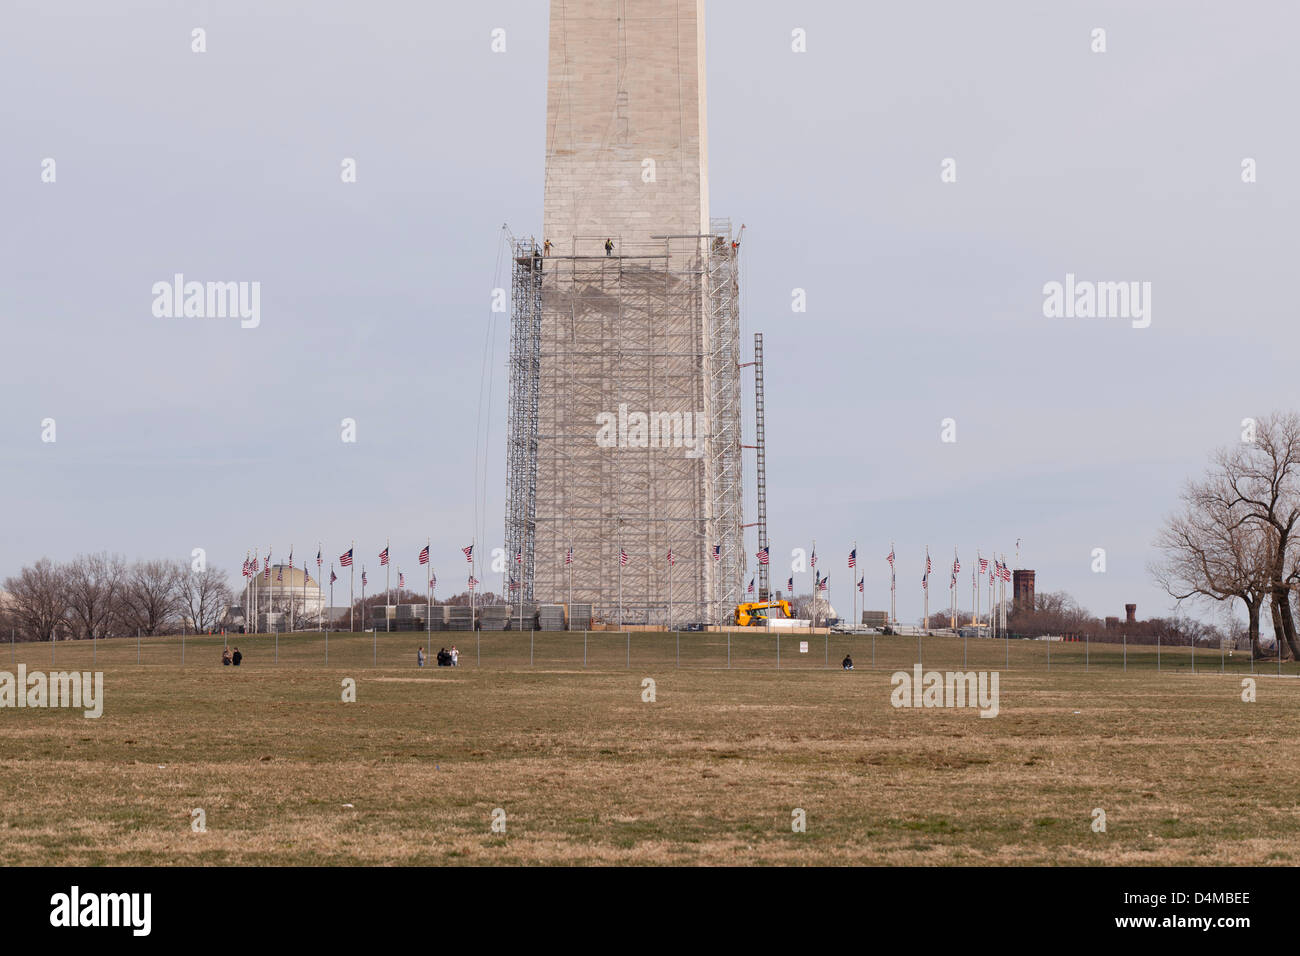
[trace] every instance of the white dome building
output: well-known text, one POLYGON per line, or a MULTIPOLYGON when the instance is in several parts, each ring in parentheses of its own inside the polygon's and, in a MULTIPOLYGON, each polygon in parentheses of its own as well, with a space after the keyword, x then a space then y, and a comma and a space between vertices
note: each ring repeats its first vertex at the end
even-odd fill
MULTIPOLYGON (((241 596, 241 606, 253 609, 253 619, 264 623, 266 614, 283 615, 284 627, 292 618, 296 626, 308 625, 316 626, 326 606, 325 594, 318 581, 304 568, 277 564, 272 566, 269 579, 263 571, 249 579, 241 596)), ((265 629, 260 622, 259 629, 265 629)))

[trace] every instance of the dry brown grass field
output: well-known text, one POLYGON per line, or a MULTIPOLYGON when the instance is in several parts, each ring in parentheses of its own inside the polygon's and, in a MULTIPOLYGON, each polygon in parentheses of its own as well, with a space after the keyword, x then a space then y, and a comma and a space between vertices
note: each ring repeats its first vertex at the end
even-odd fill
POLYGON ((920 646, 925 668, 1000 671, 1000 714, 988 720, 972 709, 894 709, 890 673, 917 660, 917 638, 845 637, 782 638, 778 670, 773 636, 735 635, 729 668, 723 634, 672 634, 590 634, 569 634, 518 635, 434 633, 434 647, 459 643, 462 667, 414 667, 423 634, 331 635, 327 665, 322 634, 230 638, 247 656, 240 669, 219 665, 221 638, 185 639, 178 638, 64 643, 49 645, 0 646, 0 670, 103 670, 105 714, 88 720, 77 710, 0 709, 0 864, 909 864, 1295 864, 1300 861, 1300 682, 1261 662, 1257 703, 1240 699, 1249 661, 1212 652, 1173 649, 1129 648, 1126 672, 1117 647, 1055 645, 1049 671, 1045 644, 926 638, 920 646), (341 701, 344 678, 356 680, 356 703, 341 701), (807 832, 791 832, 794 809, 806 811, 807 832), (505 811, 506 833, 491 832, 493 809, 505 811), (1106 832, 1092 831, 1094 807, 1106 811, 1106 832), (656 701, 642 702, 645 677, 656 681, 656 701), (195 808, 205 811, 206 833, 190 827, 195 808), (858 669, 844 673, 835 665, 848 650, 858 669))

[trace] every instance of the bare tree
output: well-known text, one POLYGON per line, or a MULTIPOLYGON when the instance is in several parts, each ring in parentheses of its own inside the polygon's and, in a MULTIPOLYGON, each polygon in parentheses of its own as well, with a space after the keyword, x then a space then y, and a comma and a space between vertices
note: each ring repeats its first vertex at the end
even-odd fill
POLYGON ((67 600, 78 637, 89 639, 93 637, 106 638, 127 574, 123 558, 102 553, 91 555, 82 555, 62 568, 67 590, 67 600))
POLYGON ((189 623, 197 633, 203 633, 217 626, 227 607, 233 603, 234 597, 226 574, 208 565, 203 571, 186 570, 181 572, 178 582, 182 602, 188 613, 189 623))
POLYGON ((68 600, 63 569, 43 557, 32 566, 23 568, 18 575, 7 578, 3 585, 9 596, 9 614, 28 637, 40 641, 50 641, 67 626, 68 600))
POLYGON ((124 608, 126 617, 132 626, 147 636, 162 634, 167 625, 175 621, 182 606, 183 577, 189 573, 187 565, 173 560, 138 561, 131 567, 124 592, 124 608))
POLYGON ((1182 510, 1168 519, 1154 542, 1165 556, 1150 569, 1157 582, 1179 602, 1201 598, 1215 603, 1240 599, 1247 609, 1250 646, 1255 657, 1263 656, 1260 644, 1260 613, 1263 601, 1273 593, 1272 578, 1276 562, 1273 547, 1276 536, 1271 527, 1258 521, 1242 521, 1243 509, 1230 503, 1235 497, 1223 477, 1211 477, 1203 482, 1189 484, 1181 495, 1182 510))
POLYGON ((1269 582, 1272 612, 1279 638, 1289 646, 1293 658, 1300 658, 1295 621, 1291 608, 1288 578, 1288 558, 1292 563, 1291 573, 1300 573, 1294 566, 1294 543, 1291 537, 1300 519, 1300 415, 1278 413, 1264 417, 1257 423, 1255 440, 1218 453, 1214 462, 1222 480, 1218 487, 1222 495, 1215 505, 1233 515, 1236 522, 1264 525, 1273 535, 1269 582))

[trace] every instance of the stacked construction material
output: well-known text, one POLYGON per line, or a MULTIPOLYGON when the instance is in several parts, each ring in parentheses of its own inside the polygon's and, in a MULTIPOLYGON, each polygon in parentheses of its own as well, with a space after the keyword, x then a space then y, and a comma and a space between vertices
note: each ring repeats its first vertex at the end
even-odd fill
POLYGON ((511 614, 512 608, 508 605, 485 605, 479 609, 479 617, 481 630, 500 631, 506 630, 511 623, 511 614))
POLYGON ((560 631, 565 629, 565 609, 563 604, 546 604, 538 607, 538 626, 541 631, 560 631))
POLYGON ((446 629, 456 631, 466 631, 474 629, 474 612, 472 607, 464 605, 446 607, 448 614, 446 624, 446 629))
POLYGON ((585 630, 590 629, 592 617, 592 604, 569 604, 569 629, 574 630, 585 630))

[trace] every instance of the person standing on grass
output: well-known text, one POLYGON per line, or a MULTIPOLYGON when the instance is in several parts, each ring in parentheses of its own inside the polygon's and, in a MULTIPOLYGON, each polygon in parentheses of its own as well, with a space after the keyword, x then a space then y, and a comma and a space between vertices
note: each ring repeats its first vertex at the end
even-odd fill
POLYGON ((417 666, 422 668, 425 664, 425 652, 422 646, 417 649, 417 666))
POLYGON ((231 663, 235 666, 240 666, 243 656, 238 647, 235 647, 231 658, 231 663))
POLYGON ((842 662, 842 668, 845 670, 850 670, 855 669, 850 655, 846 653, 846 655, 842 662))
POLYGON ((458 666, 458 661, 459 651, 454 643, 450 651, 451 659, 451 665, 454 667, 458 666))

